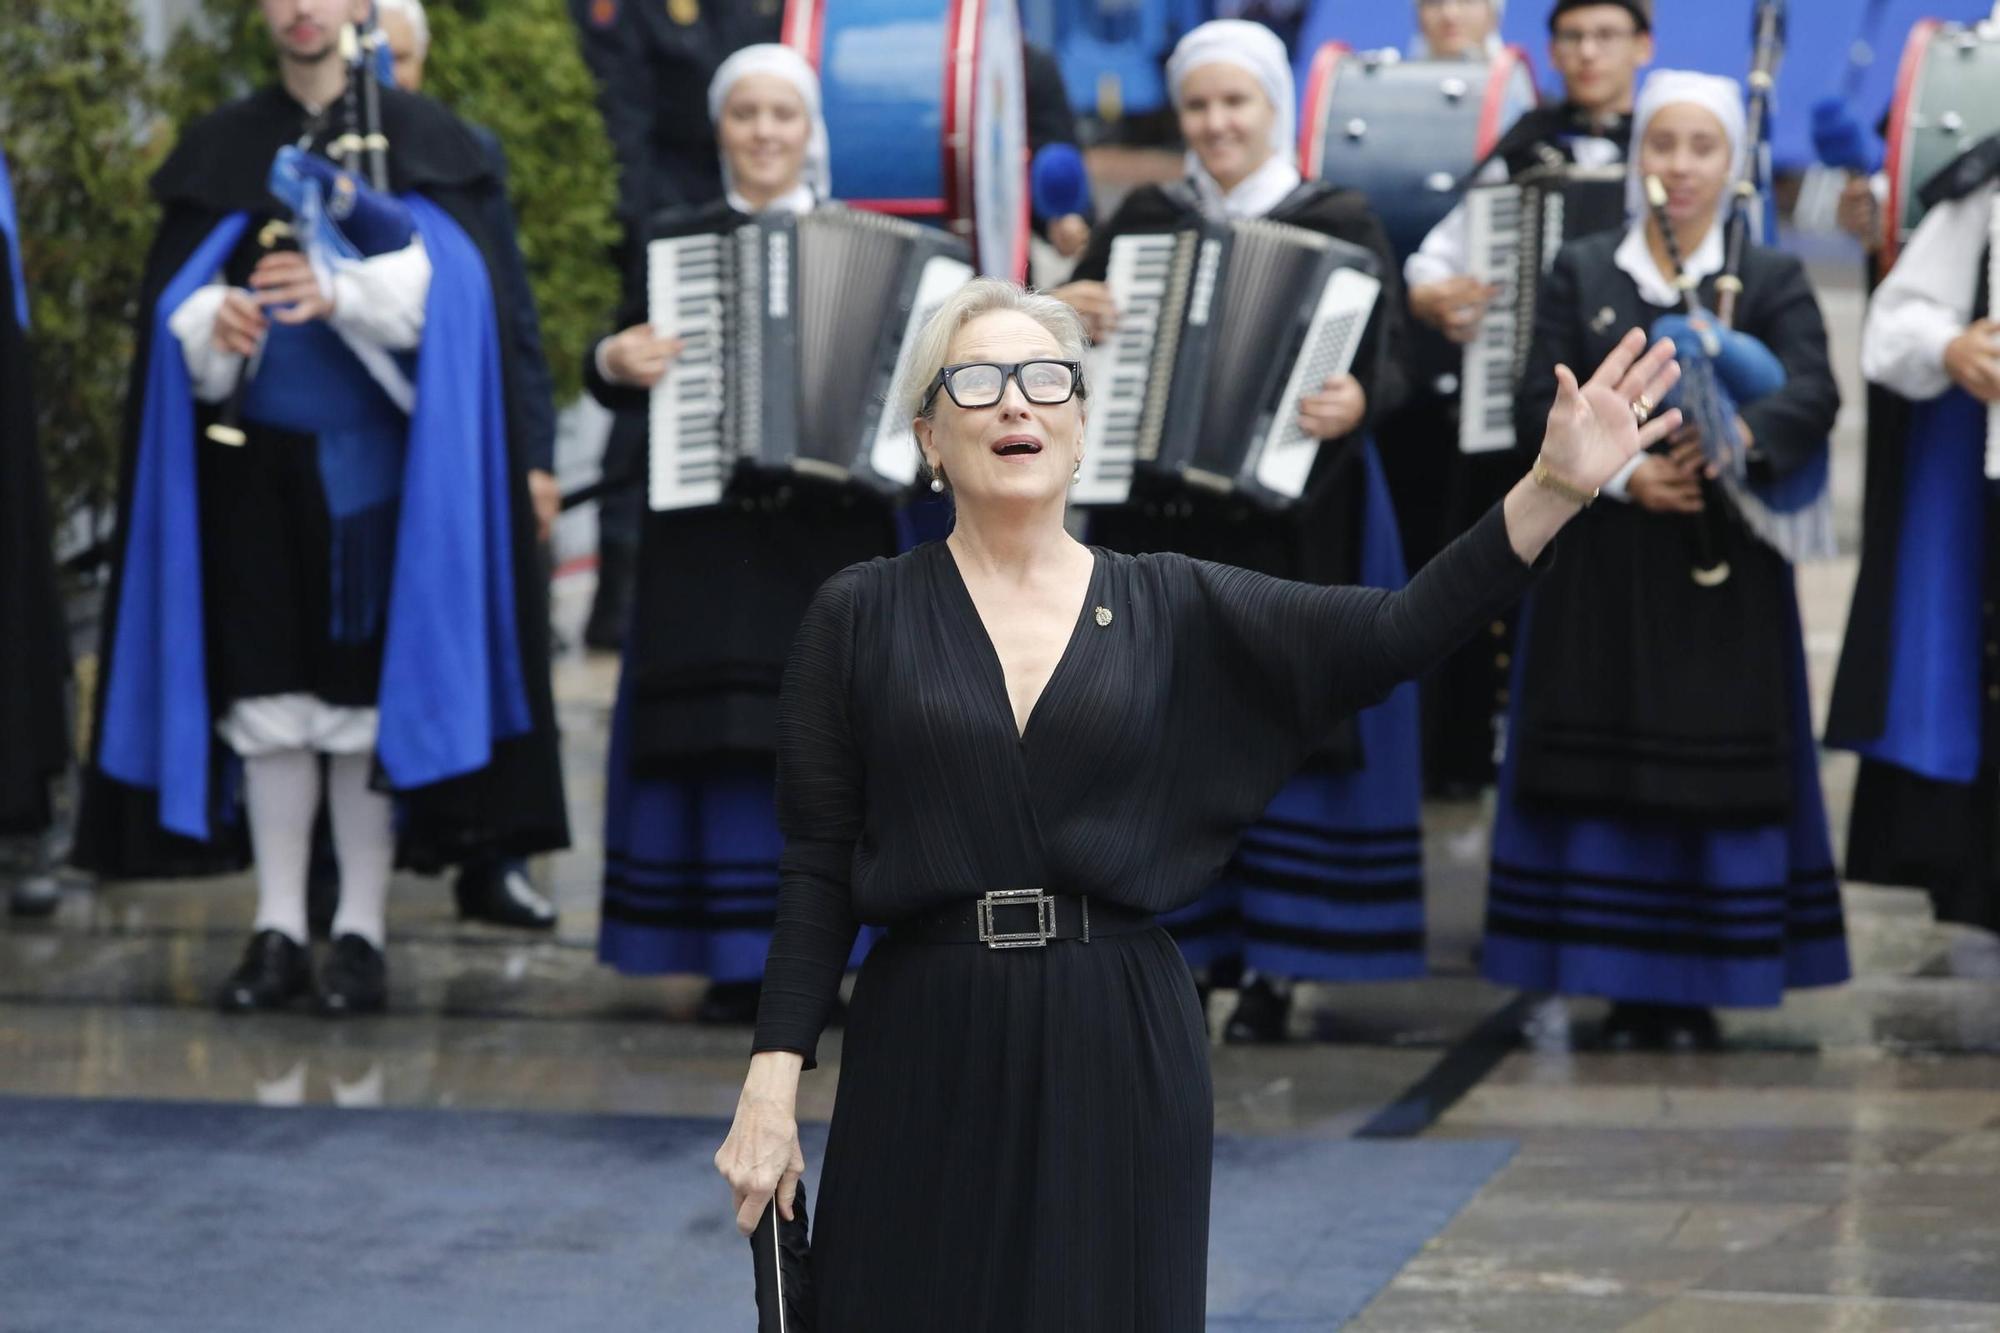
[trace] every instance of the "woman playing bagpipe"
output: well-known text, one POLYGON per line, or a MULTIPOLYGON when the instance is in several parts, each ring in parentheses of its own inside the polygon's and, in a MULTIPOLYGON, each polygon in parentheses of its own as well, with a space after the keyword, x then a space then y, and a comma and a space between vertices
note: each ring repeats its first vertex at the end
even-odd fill
MULTIPOLYGON (((5 155, 0 153, 0 738, 0 838, 41 834, 51 823, 50 782, 67 768, 71 753, 63 686, 68 672, 67 627, 56 585, 45 474, 39 450, 28 341, 29 320, 17 214, 5 155)), ((14 912, 39 914, 54 909, 53 880, 39 876, 16 887, 10 896, 14 912)))
MULTIPOLYGON (((697 1017, 719 1023, 751 1022, 776 910, 780 841, 773 808, 776 702, 785 654, 814 590, 848 564, 897 551, 892 509, 849 488, 798 486, 725 496, 720 505, 647 513, 642 528, 635 610, 627 636, 609 763, 601 959, 630 974, 697 973, 711 980, 697 1017)), ((743 48, 720 66, 708 90, 728 188, 725 202, 700 211, 720 231, 767 209, 806 214, 825 201, 827 148, 816 75, 796 51, 767 44, 743 48)), ((644 246, 638 244, 616 333, 594 347, 585 370, 595 397, 614 411, 645 412, 649 393, 683 349, 647 324, 644 246)), ((678 211, 653 219, 654 233, 697 220, 678 211)))
POLYGON ((513 311, 494 294, 492 241, 481 225, 495 182, 486 152, 462 123, 431 101, 373 85, 371 67, 335 36, 368 9, 344 0, 262 0, 283 81, 193 123, 152 184, 165 212, 146 269, 121 495, 120 546, 105 626, 98 726, 76 857, 107 876, 217 873, 253 850, 259 890, 255 935, 220 1001, 234 1010, 280 1006, 315 990, 306 952, 305 880, 313 820, 324 786, 342 881, 332 954, 316 984, 321 1007, 336 1015, 383 1005, 385 892, 394 861, 429 870, 484 852, 527 854, 566 845, 567 831, 546 666, 546 586, 533 556, 537 530, 506 397, 520 376, 505 360, 513 311), (332 150, 376 180, 374 188, 327 162, 332 150))
POLYGON ((1483 966, 1488 979, 1532 991, 1601 996, 1616 1002, 1605 1035, 1617 1043, 1710 1045, 1717 1037, 1711 1006, 1773 1006, 1787 987, 1838 983, 1849 975, 1841 907, 1818 778, 1791 561, 1831 553, 1825 488, 1828 437, 1838 406, 1820 311, 1801 264, 1778 252, 1745 244, 1739 273, 1727 274, 1721 200, 1745 164, 1745 113, 1735 80, 1667 70, 1650 76, 1637 104, 1626 230, 1565 245, 1539 298, 1533 344, 1517 399, 1517 424, 1531 440, 1550 409, 1557 365, 1589 365, 1634 325, 1672 334, 1683 360, 1686 426, 1611 481, 1523 612, 1500 789, 1483 966), (1737 333, 1710 316, 1669 317, 1695 293, 1705 311, 1736 284, 1737 333), (1658 178, 1649 216, 1646 180, 1658 178))
MULTIPOLYGON (((1105 278, 1112 244, 1121 233, 1172 228, 1193 218, 1268 218, 1361 246, 1376 255, 1384 283, 1352 373, 1331 379, 1301 401, 1300 425, 1322 443, 1303 499, 1288 512, 1272 515, 1244 502, 1153 498, 1136 489, 1131 501, 1094 517, 1091 539, 1122 552, 1171 551, 1309 582, 1397 588, 1407 577, 1395 521, 1367 430, 1403 391, 1395 356, 1403 302, 1387 240, 1363 195, 1301 178, 1293 160, 1294 93, 1284 49, 1269 30, 1243 21, 1214 21, 1192 30, 1176 47, 1167 72, 1190 155, 1185 182, 1135 190, 1096 234, 1068 285, 1054 292, 1080 311, 1098 335, 1116 318, 1105 278)), ((1210 894, 1167 920, 1192 963, 1223 985, 1239 964, 1244 971, 1239 1006, 1224 1031, 1234 1041, 1282 1040, 1290 1006, 1290 980, 1368 980, 1421 974, 1424 961, 1416 691, 1407 685, 1330 736, 1305 771, 1281 792, 1210 894)))
POLYGON ((1927 211, 1873 296, 1862 338, 1862 373, 1900 405, 1892 429, 1881 429, 1871 414, 1863 555, 1826 730, 1826 743, 1861 755, 1849 832, 1846 872, 1853 880, 1925 887, 1939 919, 2000 931, 2000 784, 1994 739, 2000 736, 2000 618, 1995 614, 2000 542, 1994 541, 1994 479, 2000 472, 1992 405, 2000 402, 2000 326, 1992 316, 1992 238, 2000 135, 1984 139, 1921 185, 1927 211))

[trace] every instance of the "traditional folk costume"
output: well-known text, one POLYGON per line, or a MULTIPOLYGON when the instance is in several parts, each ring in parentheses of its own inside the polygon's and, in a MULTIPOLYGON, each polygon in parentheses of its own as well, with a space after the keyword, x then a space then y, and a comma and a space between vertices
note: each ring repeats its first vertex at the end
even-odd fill
MULTIPOLYGON (((1837 983, 1848 977, 1848 956, 1811 726, 1791 559, 1831 553, 1825 486, 1829 435, 1839 405, 1820 311, 1802 266, 1792 256, 1748 246, 1736 328, 1766 345, 1784 369, 1784 387, 1739 409, 1755 440, 1748 485, 1711 501, 1710 528, 1732 575, 1718 587, 1698 586, 1691 576, 1693 520, 1626 503, 1623 473, 1565 535, 1561 559, 1524 606, 1508 716, 1482 965, 1486 977, 1505 986, 1683 1009, 1775 1005, 1786 988, 1837 983), (1797 523, 1771 517, 1789 507, 1797 523)), ((1555 365, 1594 366, 1631 327, 1649 328, 1680 304, 1680 292, 1651 256, 1635 166, 1627 199, 1633 227, 1564 246, 1540 296, 1532 351, 1517 395, 1516 430, 1525 449, 1540 441, 1555 395, 1555 365)), ((1651 76, 1640 99, 1634 142, 1658 107, 1689 101, 1716 112, 1742 155, 1743 109, 1735 81, 1664 71, 1651 76)), ((1685 263, 1709 309, 1724 258, 1720 217, 1685 263)), ((1691 1018, 1691 1030, 1704 1037, 1712 1019, 1691 1018)))
MULTIPOLYGON (((855 490, 806 483, 762 488, 739 484, 715 507, 646 514, 642 530, 635 612, 629 628, 612 730, 606 805, 606 858, 599 958, 627 973, 699 973, 717 984, 704 1017, 749 1021, 775 918, 781 845, 773 805, 777 696, 785 655, 814 591, 848 564, 896 552, 896 522, 890 507, 855 490)), ((775 73, 797 86, 816 124, 803 183, 771 207, 801 214, 820 205, 827 157, 816 75, 786 47, 748 46, 723 63, 710 90, 716 119, 731 87, 748 73, 775 73)), ((596 349, 585 367, 591 390, 607 408, 644 417, 648 391, 612 382, 596 349)), ((646 322, 643 249, 629 273, 619 328, 646 322)), ((717 231, 749 221, 750 206, 731 186, 729 203, 707 209, 717 231)))
MULTIPOLYGON (((438 104, 385 87, 380 98, 392 198, 380 210, 407 237, 369 258, 314 256, 337 305, 331 317, 295 326, 272 322, 253 368, 214 344, 212 328, 229 289, 245 285, 275 214, 273 160, 296 144, 323 151, 335 126, 276 87, 227 106, 191 126, 152 184, 165 213, 146 268, 121 493, 118 561, 105 617, 103 685, 76 860, 110 877, 213 873, 241 866, 255 843, 260 913, 245 970, 284 984, 225 991, 225 1006, 249 1009, 296 995, 303 960, 305 859, 324 774, 342 880, 334 960, 379 982, 383 900, 392 858, 425 871, 487 853, 526 855, 568 844, 547 666, 546 583, 535 556, 533 520, 509 398, 523 378, 508 360, 514 311, 496 297, 487 195, 498 186, 479 140, 438 104), (206 430, 234 393, 245 443, 221 443, 206 430)), ((300 215, 301 244, 323 237, 300 215)))
MULTIPOLYGON (((1199 27, 1179 44, 1168 70, 1176 94, 1187 72, 1214 61, 1235 64, 1256 75, 1277 109, 1272 157, 1231 190, 1222 190, 1191 152, 1185 182, 1135 190, 1093 238, 1072 279, 1103 280, 1114 239, 1127 232, 1168 230, 1200 219, 1265 218, 1316 231, 1375 253, 1385 283, 1353 371, 1367 393, 1370 418, 1346 438, 1322 443, 1304 497, 1289 513, 1273 514, 1246 502, 1148 494, 1141 483, 1128 503, 1093 515, 1091 540, 1124 552, 1174 552, 1311 583, 1398 588, 1406 580, 1400 541, 1368 425, 1403 392, 1393 350, 1400 339, 1402 298, 1385 235, 1361 194, 1301 179, 1288 144, 1294 94, 1281 46, 1253 23, 1221 21, 1199 27)), ((1419 975, 1425 969, 1416 689, 1406 686, 1316 742, 1310 762, 1278 793, 1210 891, 1166 920, 1193 967, 1218 967, 1225 982, 1236 964, 1281 986, 1286 979, 1371 980, 1419 975)), ((1284 1012, 1279 1004, 1272 1022, 1238 1035, 1278 1036, 1284 1012)), ((1270 1008, 1255 990, 1245 998, 1253 1013, 1270 1008)))
POLYGON ((2000 136, 1974 147, 1923 187, 1929 210, 1874 295, 1864 332, 1861 367, 1871 383, 1899 397, 1894 428, 1871 432, 1863 554, 1825 740, 1862 756, 1848 840, 1848 878, 1928 889, 1939 919, 2000 930, 2000 766, 1994 746, 2000 709, 2000 619, 1995 612, 2000 544, 1992 541, 1994 492, 1983 465, 1988 427, 1987 407, 1953 382, 1944 367, 1945 347, 1990 306, 1987 264, 2000 136))
POLYGON ((43 464, 38 446, 32 369, 28 345, 29 315, 17 211, 5 157, 0 155, 0 836, 42 833, 51 823, 50 783, 66 766, 71 755, 63 691, 68 669, 67 630, 57 590, 52 552, 50 511, 43 464))

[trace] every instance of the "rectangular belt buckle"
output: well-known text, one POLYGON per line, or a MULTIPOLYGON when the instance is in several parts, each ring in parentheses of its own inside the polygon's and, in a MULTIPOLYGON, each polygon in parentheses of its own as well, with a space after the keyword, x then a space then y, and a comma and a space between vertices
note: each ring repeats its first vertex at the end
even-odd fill
POLYGON ((1057 933, 1054 911, 1055 898, 1039 889, 989 891, 976 904, 979 941, 992 949, 1044 947, 1057 933), (1035 929, 1028 931, 1003 932, 994 929, 994 912, 995 908, 1032 908, 1035 912, 1035 929))

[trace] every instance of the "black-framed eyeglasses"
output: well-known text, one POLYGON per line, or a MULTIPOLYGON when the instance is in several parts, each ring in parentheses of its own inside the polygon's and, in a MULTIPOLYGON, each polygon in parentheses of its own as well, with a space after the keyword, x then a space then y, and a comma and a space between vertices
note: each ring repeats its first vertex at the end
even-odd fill
POLYGON ((927 412, 942 387, 961 410, 989 407, 1001 401, 1008 378, 1014 379, 1028 402, 1044 406, 1061 404, 1084 391, 1080 362, 1073 360, 1037 359, 1008 364, 983 362, 962 363, 941 367, 924 396, 922 407, 927 412))
POLYGON ((1551 44, 1558 49, 1574 52, 1582 50, 1588 44, 1602 50, 1609 50, 1636 39, 1641 33, 1635 25, 1621 28, 1574 29, 1567 28, 1554 31, 1551 36, 1551 44))

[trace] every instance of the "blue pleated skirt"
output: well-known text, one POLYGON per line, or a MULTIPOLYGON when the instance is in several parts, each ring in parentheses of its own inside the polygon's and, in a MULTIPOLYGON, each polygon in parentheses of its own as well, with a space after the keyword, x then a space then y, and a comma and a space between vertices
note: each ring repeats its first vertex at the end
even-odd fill
MULTIPOLYGON (((1623 1001, 1700 1006, 1762 1007, 1777 1005, 1788 988, 1838 984, 1850 976, 1841 900, 1820 784, 1795 595, 1788 581, 1778 614, 1787 618, 1793 735, 1793 802, 1787 824, 1722 827, 1625 817, 1572 817, 1524 807, 1515 798, 1512 753, 1502 761, 1482 969, 1489 981, 1534 992, 1588 995, 1623 1001)), ((1510 707, 1510 729, 1518 718, 1535 599, 1532 595, 1523 613, 1510 707)))
MULTIPOLYGON (((721 983, 756 981, 762 977, 776 915, 782 838, 775 816, 773 767, 749 760, 716 763, 706 771, 691 764, 673 777, 636 777, 630 769, 629 672, 621 681, 613 718, 607 779, 604 877, 598 958, 627 974, 693 973, 721 983)), ((873 933, 864 931, 849 966, 858 964, 873 933)))
MULTIPOLYGON (((1278 976, 1322 982, 1407 978, 1425 971, 1419 715, 1416 687, 1410 683, 1357 717, 1364 767, 1338 772, 1305 772, 1293 778, 1245 834, 1236 855, 1213 887, 1193 904, 1162 919, 1193 968, 1239 957, 1246 966, 1278 976)), ((1364 448, 1365 473, 1359 578, 1365 586, 1395 588, 1408 580, 1399 533, 1379 458, 1372 444, 1364 448)))

